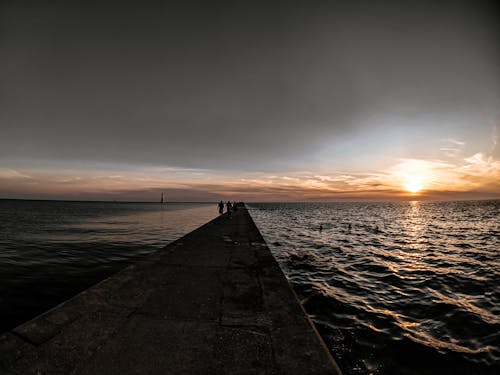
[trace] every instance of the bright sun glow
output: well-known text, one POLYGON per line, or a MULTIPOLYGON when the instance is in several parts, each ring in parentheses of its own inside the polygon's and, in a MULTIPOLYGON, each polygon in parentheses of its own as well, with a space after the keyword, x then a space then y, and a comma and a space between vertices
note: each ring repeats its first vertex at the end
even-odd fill
POLYGON ((422 177, 420 176, 407 176, 405 187, 409 192, 416 193, 422 189, 422 177))

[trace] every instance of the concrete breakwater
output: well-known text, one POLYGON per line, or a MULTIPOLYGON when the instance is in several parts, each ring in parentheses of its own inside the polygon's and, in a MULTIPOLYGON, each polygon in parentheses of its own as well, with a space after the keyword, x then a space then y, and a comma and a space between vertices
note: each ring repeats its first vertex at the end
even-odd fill
POLYGON ((340 374, 339 370, 300 304, 246 209, 240 208, 231 220, 225 215, 217 218, 167 246, 163 249, 92 287, 42 315, 0 336, 0 373, 11 374, 286 374, 340 374))

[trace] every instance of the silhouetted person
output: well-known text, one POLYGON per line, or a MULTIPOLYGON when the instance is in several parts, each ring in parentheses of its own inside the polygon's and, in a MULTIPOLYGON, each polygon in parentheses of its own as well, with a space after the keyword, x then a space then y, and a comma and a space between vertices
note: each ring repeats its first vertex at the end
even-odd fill
POLYGON ((223 213, 224 208, 224 204, 222 200, 218 203, 219 214, 222 215, 223 213))
POLYGON ((230 201, 229 200, 226 204, 226 208, 227 212, 229 218, 231 218, 232 212, 232 205, 230 201))

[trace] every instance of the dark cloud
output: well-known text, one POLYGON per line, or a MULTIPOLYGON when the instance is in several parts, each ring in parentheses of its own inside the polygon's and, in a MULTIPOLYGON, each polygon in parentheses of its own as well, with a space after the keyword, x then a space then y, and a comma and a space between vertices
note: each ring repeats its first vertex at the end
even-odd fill
POLYGON ((500 102, 498 38, 493 6, 486 2, 440 2, 428 1, 366 2, 350 1, 328 2, 153 2, 13 2, 2 2, 0 10, 0 157, 138 163, 203 168, 224 168, 263 169, 276 163, 299 158, 314 151, 328 139, 333 142, 354 131, 362 131, 370 116, 390 113, 410 117, 431 113, 442 114, 472 111, 494 111, 500 102))

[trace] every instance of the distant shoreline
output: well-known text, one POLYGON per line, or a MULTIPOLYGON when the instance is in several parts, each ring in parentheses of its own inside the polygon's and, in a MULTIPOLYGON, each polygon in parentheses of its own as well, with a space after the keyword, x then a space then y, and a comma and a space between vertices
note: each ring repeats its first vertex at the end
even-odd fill
MULTIPOLYGON (((87 203, 110 203, 131 204, 163 204, 157 201, 132 201, 110 200, 79 200, 57 199, 38 199, 16 198, 0 198, 0 201, 22 201, 45 202, 64 202, 87 203)), ((164 204, 213 204, 217 202, 199 201, 201 202, 193 201, 169 201, 163 203, 164 204)))
MULTIPOLYGON (((324 201, 251 201, 245 200, 245 204, 325 204, 348 203, 370 203, 374 204, 383 203, 422 202, 424 203, 441 202, 467 202, 476 201, 480 202, 489 201, 500 201, 500 198, 484 198, 480 199, 444 199, 440 200, 422 199, 423 200, 415 199, 376 200, 346 200, 324 201)), ((131 204, 162 204, 157 201, 142 201, 108 200, 83 200, 61 199, 41 199, 19 198, 0 198, 0 201, 21 201, 44 202, 64 202, 87 203, 108 203, 131 204)), ((218 200, 216 201, 169 201, 162 203, 165 204, 216 204, 218 200)))

